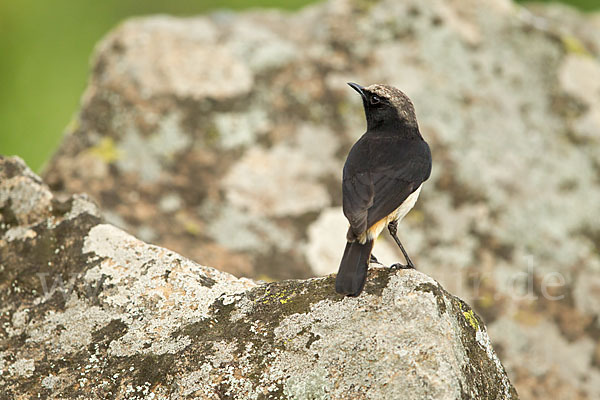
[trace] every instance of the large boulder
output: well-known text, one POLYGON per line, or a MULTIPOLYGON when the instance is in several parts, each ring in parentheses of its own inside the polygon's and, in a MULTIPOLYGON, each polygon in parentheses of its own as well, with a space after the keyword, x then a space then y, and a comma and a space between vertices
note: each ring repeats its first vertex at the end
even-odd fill
MULTIPOLYGON (((420 270, 440 281, 448 290, 468 300, 485 319, 514 383, 524 398, 600 399, 600 105, 599 20, 564 7, 540 6, 529 11, 507 0, 333 0, 293 13, 265 11, 237 14, 223 12, 198 18, 150 17, 126 21, 99 43, 80 112, 43 176, 53 190, 65 195, 85 191, 100 204, 105 219, 145 240, 172 249, 193 260, 234 274, 263 279, 303 278, 335 271, 343 249, 346 223, 340 210, 340 178, 343 159, 365 126, 359 97, 344 83, 388 83, 403 89, 414 101, 423 135, 431 144, 435 166, 415 209, 400 226, 400 237, 420 270)), ((387 264, 401 260, 399 253, 384 239, 377 242, 374 253, 387 264)))
POLYGON ((146 243, 101 220, 97 207, 83 195, 60 200, 17 158, 0 158, 0 397, 18 399, 41 398, 76 398, 179 399, 184 398, 287 399, 427 399, 517 399, 516 393, 492 347, 483 322, 466 303, 448 293, 436 281, 415 270, 372 269, 363 296, 348 299, 335 293, 333 277, 262 284, 197 264, 169 250, 146 243))

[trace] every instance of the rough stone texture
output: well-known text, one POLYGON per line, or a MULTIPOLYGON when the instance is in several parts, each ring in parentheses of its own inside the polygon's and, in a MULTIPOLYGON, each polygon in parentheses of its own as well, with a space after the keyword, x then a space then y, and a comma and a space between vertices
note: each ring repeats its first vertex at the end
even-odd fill
MULTIPOLYGON (((473 305, 489 325, 492 339, 504 357, 508 372, 523 398, 600 399, 600 108, 599 17, 586 17, 567 7, 539 6, 529 11, 506 0, 334 0, 290 14, 262 11, 243 14, 222 13, 191 19, 157 17, 129 20, 99 44, 80 113, 44 175, 52 189, 65 193, 88 192, 102 207, 106 219, 145 240, 170 248, 192 259, 235 274, 264 279, 302 278, 335 271, 343 248, 345 220, 339 210, 341 165, 349 148, 365 128, 360 99, 344 82, 385 83, 401 87, 414 101, 422 132, 432 146, 434 168, 414 211, 401 223, 400 236, 418 267, 473 305)), ((375 254, 387 264, 395 262, 401 257, 384 238, 376 243, 375 254)))
POLYGON ((0 399, 42 398, 213 399, 230 398, 243 399, 392 399, 517 399, 517 395, 492 347, 483 322, 466 303, 446 292, 436 281, 415 270, 373 269, 363 295, 348 299, 335 293, 333 277, 260 284, 197 264, 167 249, 150 245, 99 219, 97 207, 88 199, 79 195, 59 201, 19 158, 0 158, 0 399))

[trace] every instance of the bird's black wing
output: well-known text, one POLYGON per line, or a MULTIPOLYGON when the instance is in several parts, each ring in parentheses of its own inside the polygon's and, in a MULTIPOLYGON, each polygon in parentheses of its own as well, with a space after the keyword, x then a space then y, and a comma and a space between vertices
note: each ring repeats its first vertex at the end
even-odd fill
POLYGON ((431 155, 428 145, 423 140, 392 137, 386 137, 380 138, 363 136, 352 149, 344 166, 343 191, 343 210, 351 225, 351 230, 355 236, 359 236, 379 220, 387 216, 402 204, 406 198, 420 186, 429 177, 431 169, 431 155))
MULTIPOLYGON (((350 224, 350 228, 349 235, 352 231, 356 236, 367 230, 367 221, 368 209, 373 205, 374 193, 374 187, 369 169, 369 148, 368 137, 365 135, 354 144, 350 152, 344 165, 343 174, 342 189, 343 211, 350 224)), ((355 239, 348 236, 348 240, 355 239)))

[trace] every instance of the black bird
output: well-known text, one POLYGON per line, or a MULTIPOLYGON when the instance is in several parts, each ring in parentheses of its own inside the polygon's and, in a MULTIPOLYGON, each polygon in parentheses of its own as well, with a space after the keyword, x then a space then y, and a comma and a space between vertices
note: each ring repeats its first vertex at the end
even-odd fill
POLYGON ((343 211, 350 224, 347 234, 347 243, 336 279, 336 291, 341 294, 358 297, 364 287, 369 262, 376 262, 376 258, 371 255, 374 241, 387 226, 389 231, 404 255, 407 265, 394 264, 395 267, 415 268, 397 236, 397 224, 413 207, 419 195, 423 182, 429 178, 432 164, 431 153, 428 145, 420 134, 413 105, 409 98, 401 91, 391 86, 376 84, 367 87, 363 87, 355 83, 348 84, 362 96, 367 122, 367 131, 353 146, 344 165, 342 189, 343 199, 343 211))

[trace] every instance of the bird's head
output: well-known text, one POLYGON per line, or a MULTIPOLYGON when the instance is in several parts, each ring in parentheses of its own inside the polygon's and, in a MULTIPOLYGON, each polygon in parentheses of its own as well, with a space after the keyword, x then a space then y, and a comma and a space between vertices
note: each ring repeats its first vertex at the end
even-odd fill
POLYGON ((417 127, 416 117, 413 104, 406 94, 394 87, 380 84, 374 84, 367 87, 363 87, 355 83, 347 83, 362 96, 368 126, 368 130, 386 125, 402 125, 412 127, 417 127))

